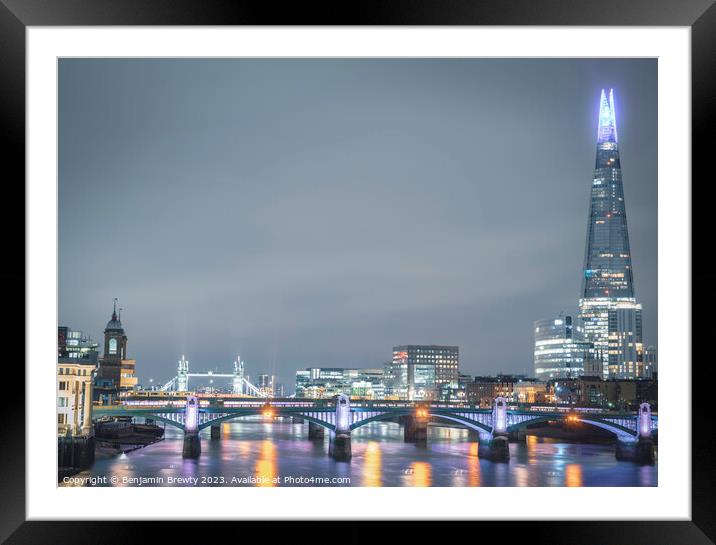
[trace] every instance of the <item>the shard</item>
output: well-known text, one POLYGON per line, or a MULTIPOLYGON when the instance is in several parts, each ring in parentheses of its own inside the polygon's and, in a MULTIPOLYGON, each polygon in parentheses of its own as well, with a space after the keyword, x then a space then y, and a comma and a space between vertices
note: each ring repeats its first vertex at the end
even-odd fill
POLYGON ((603 89, 601 95, 595 171, 592 182, 589 218, 584 266, 584 275, 582 285, 582 298, 607 298, 612 299, 633 298, 634 294, 628 231, 617 136, 613 91, 609 91, 609 97, 603 89))
POLYGON ((634 378, 643 374, 641 328, 641 307, 635 300, 630 248, 617 134, 617 128, 613 90, 602 90, 600 100, 595 168, 592 181, 580 304, 580 315, 587 340, 593 342, 603 361, 602 373, 605 378, 634 378))

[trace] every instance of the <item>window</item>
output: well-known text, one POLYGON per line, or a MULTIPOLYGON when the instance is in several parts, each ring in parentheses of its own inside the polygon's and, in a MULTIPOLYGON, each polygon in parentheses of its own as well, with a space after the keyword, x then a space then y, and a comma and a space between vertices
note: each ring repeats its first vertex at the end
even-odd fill
POLYGON ((67 388, 67 382, 63 381, 61 381, 60 380, 58 389, 61 390, 66 390, 67 388))
POLYGON ((113 338, 109 340, 109 354, 116 354, 117 352, 117 339, 113 338))
POLYGON ((68 405, 68 398, 66 397, 58 397, 58 407, 67 407, 68 405))
POLYGON ((61 425, 66 423, 66 415, 64 414, 58 414, 58 424, 62 424, 61 425))

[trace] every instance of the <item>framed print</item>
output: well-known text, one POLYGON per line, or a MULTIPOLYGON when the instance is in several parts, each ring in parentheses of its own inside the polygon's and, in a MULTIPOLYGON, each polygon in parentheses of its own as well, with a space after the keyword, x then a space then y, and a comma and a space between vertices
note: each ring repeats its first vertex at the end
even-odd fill
MULTIPOLYGON (((709 199, 691 199, 709 148, 713 107, 716 9, 709 2, 604 4, 544 2, 538 13, 527 2, 365 4, 353 18, 313 7, 270 14, 254 4, 65 2, 52 4, 3 0, 2 63, 10 190, 23 185, 26 217, 24 274, 10 270, 6 282, 25 285, 25 375, 7 409, 7 448, 3 450, 3 538, 15 543, 76 543, 79 527, 92 543, 136 540, 136 521, 451 521, 509 522, 511 538, 563 543, 713 543, 714 535, 708 381, 691 349, 709 321, 691 315, 692 283, 708 299, 704 233, 709 199)), ((146 524, 141 536, 152 540, 166 530, 146 524)), ((8 234, 18 230, 8 214, 8 234)))

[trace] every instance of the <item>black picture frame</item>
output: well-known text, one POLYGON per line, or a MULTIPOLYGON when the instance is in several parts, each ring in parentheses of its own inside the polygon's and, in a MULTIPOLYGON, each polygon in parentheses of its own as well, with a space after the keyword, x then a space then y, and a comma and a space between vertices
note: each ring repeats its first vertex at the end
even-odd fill
MULTIPOLYGON (((25 264, 25 239, 15 235, 23 218, 9 213, 10 207, 21 211, 20 202, 25 202, 25 31, 28 26, 143 25, 478 25, 686 26, 692 29, 692 194, 692 228, 693 238, 692 291, 700 287, 698 307, 714 308, 712 289, 716 276, 708 267, 710 206, 708 191, 712 176, 706 165, 714 150, 714 111, 716 107, 716 6, 712 0, 367 0, 345 3, 316 1, 278 5, 268 1, 171 0, 0 0, 0 106, 5 144, 3 148, 6 213, 2 215, 5 236, 7 262, 1 273, 5 294, 13 299, 13 309, 5 308, 6 331, 16 330, 25 313, 25 264)), ((449 531, 457 539, 495 539, 504 531, 504 540, 580 544, 703 544, 716 542, 716 478, 711 463, 716 452, 716 441, 709 425, 711 383, 701 368, 692 373, 692 425, 692 518, 691 522, 659 521, 481 522, 480 532, 462 525, 449 531)), ((189 529, 212 533, 218 531, 216 522, 162 524, 115 522, 25 522, 25 376, 15 372, 11 386, 4 389, 5 402, 0 455, 0 538, 7 543, 120 543, 173 539, 177 533, 189 540, 189 529)), ((411 523, 411 528, 387 528, 355 531, 329 528, 314 538, 356 540, 375 535, 407 539, 412 531, 424 532, 421 524, 411 523)), ((708 323, 693 316, 693 337, 709 344, 708 323)), ((284 530, 289 537, 306 531, 292 525, 284 530)), ((713 365, 708 357, 697 359, 694 351, 693 360, 708 368, 713 365)), ((673 362, 688 370, 689 349, 685 349, 683 362, 673 362)), ((619 502, 619 491, 614 490, 614 501, 619 502)))

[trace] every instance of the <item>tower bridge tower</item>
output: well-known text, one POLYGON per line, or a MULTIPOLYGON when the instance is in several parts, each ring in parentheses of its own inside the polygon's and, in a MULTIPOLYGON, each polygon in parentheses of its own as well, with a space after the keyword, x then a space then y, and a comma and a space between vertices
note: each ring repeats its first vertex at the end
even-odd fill
POLYGON ((185 358, 183 354, 178 363, 177 374, 177 391, 188 391, 188 382, 189 362, 185 358))
POLYGON ((241 359, 239 355, 237 355, 237 359, 234 363, 234 374, 232 382, 234 394, 244 394, 245 387, 244 386, 244 363, 241 359))

